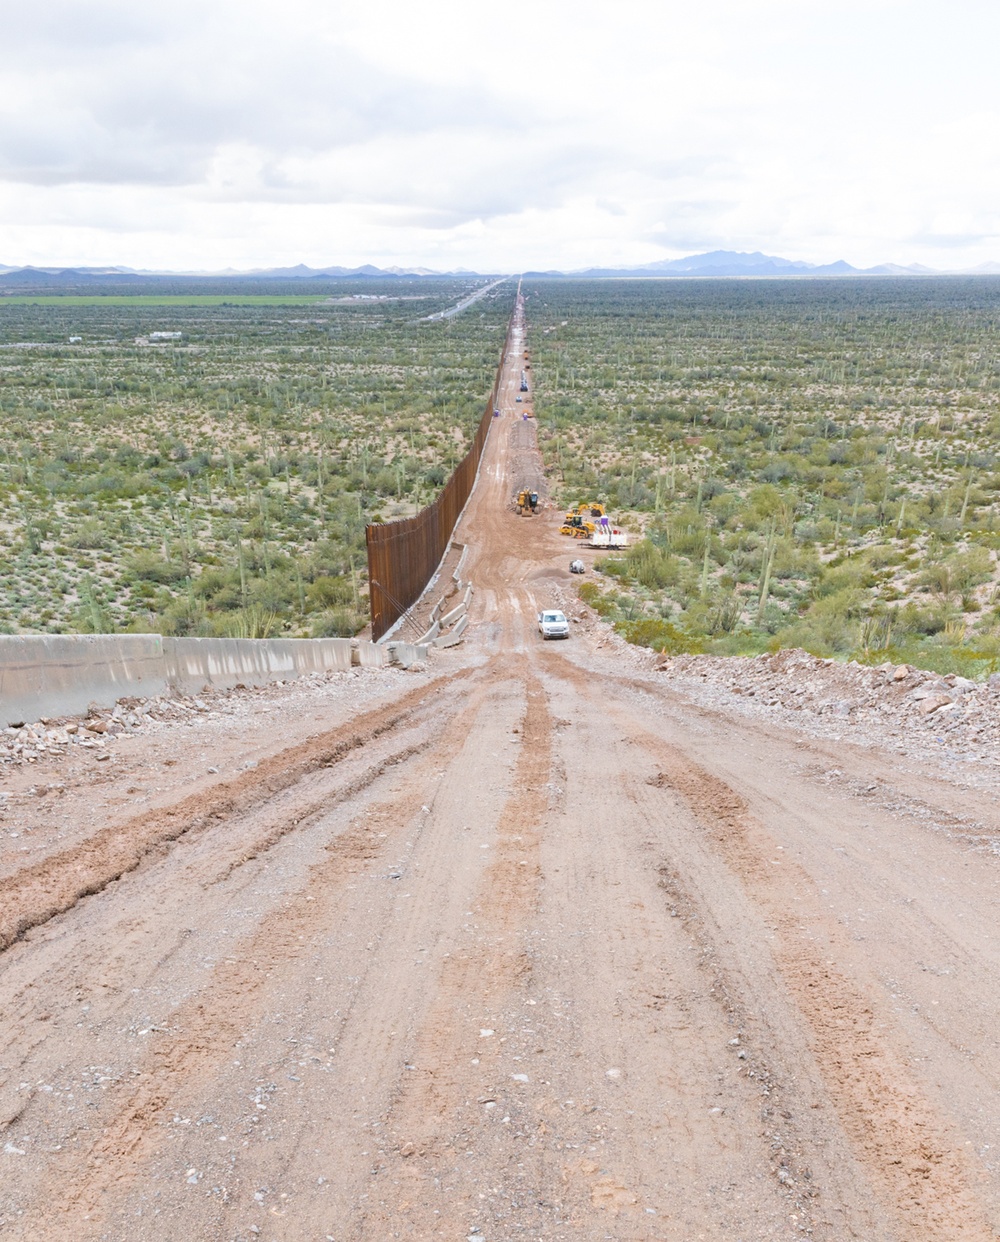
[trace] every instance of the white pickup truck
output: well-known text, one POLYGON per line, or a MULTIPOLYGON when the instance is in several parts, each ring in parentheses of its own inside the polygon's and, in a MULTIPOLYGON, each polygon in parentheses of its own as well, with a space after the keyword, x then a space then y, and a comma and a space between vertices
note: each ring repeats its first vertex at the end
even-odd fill
POLYGON ((544 639, 557 638, 569 638, 569 624, 564 614, 557 610, 545 610, 538 615, 538 629, 544 639))

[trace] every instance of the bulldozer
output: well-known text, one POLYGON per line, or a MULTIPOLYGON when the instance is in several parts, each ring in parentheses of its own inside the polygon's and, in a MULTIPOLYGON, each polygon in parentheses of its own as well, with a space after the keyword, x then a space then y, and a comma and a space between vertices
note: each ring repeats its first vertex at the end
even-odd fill
POLYGON ((536 515, 539 497, 537 492, 529 489, 522 489, 518 494, 516 500, 516 510, 519 515, 526 515, 531 516, 536 515))
POLYGON ((597 523, 592 519, 605 517, 605 509, 603 505, 597 502, 587 502, 565 513, 564 522, 560 529, 561 534, 578 538, 587 538, 593 535, 597 529, 597 523))
POLYGON ((587 521, 581 516, 576 513, 567 517, 560 529, 561 534, 578 538, 588 538, 596 532, 596 526, 593 522, 587 521))

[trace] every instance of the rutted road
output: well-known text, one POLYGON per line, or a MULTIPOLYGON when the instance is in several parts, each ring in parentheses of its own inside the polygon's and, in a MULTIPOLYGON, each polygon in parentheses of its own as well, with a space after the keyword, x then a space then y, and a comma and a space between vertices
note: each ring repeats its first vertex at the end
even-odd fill
MULTIPOLYGON (((533 429, 514 400, 522 360, 512 356, 477 490, 459 532, 476 592, 466 645, 441 656, 427 674, 393 682, 378 702, 307 737, 275 735, 258 766, 178 796, 144 816, 123 816, 4 867, 0 927, 0 1236, 21 1239, 299 1239, 662 1240, 862 1239, 866 1242, 974 1241, 999 1237, 998 857, 934 830, 927 818, 860 801, 854 788, 873 777, 945 812, 960 792, 934 773, 901 771, 900 760, 698 707, 643 669, 616 667, 582 625, 567 644, 541 644, 533 625, 537 606, 572 597, 555 513, 522 519, 505 510, 511 492, 534 470, 533 429)), ((992 791, 960 790, 964 811, 995 825, 992 791)), ((316 689, 317 708, 338 693, 335 685, 316 689)))

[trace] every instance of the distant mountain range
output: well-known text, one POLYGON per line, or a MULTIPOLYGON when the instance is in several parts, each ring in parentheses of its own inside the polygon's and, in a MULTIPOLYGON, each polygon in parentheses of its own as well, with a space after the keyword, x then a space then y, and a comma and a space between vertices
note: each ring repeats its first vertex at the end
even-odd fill
MULTIPOLYGON (((463 270, 440 272, 418 266, 381 268, 368 264, 355 267, 332 266, 315 268, 302 264, 285 267, 238 271, 231 269, 213 272, 139 270, 118 266, 99 267, 15 266, 0 264, 0 288, 64 288, 85 286, 134 285, 171 280, 214 282, 368 280, 408 278, 486 278, 486 274, 463 270)), ((661 260, 634 267, 594 267, 574 271, 550 270, 525 272, 526 276, 568 279, 620 277, 677 278, 926 276, 947 275, 1000 275, 1000 263, 984 263, 973 269, 940 271, 919 264, 903 265, 888 263, 860 269, 842 260, 827 264, 815 264, 763 254, 720 250, 673 260, 661 260)))
MULTIPOLYGON (((291 279, 321 277, 346 278, 367 277, 438 276, 462 274, 475 275, 474 273, 443 273, 421 267, 406 268, 395 266, 383 269, 369 264, 354 268, 347 268, 340 266, 333 266, 316 269, 303 264, 299 264, 292 267, 267 269, 242 274, 265 277, 291 279)), ((228 275, 238 274, 229 271, 228 275)))
POLYGON ((353 268, 338 266, 314 268, 301 264, 290 267, 238 271, 233 269, 218 271, 174 271, 133 269, 121 266, 93 267, 28 266, 18 267, 0 264, 0 284, 58 284, 113 280, 117 282, 142 281, 161 279, 255 280, 344 279, 477 276, 474 272, 460 271, 443 273, 420 267, 407 268, 399 267, 379 268, 369 264, 353 268))
POLYGON ((634 267, 591 268, 569 272, 532 272, 527 275, 578 278, 629 277, 797 277, 908 276, 967 274, 1000 275, 1000 263, 988 263, 964 272, 943 272, 918 264, 906 266, 888 263, 862 269, 855 267, 843 260, 827 264, 815 264, 768 255, 758 252, 748 253, 724 250, 718 250, 674 260, 662 260, 634 267))

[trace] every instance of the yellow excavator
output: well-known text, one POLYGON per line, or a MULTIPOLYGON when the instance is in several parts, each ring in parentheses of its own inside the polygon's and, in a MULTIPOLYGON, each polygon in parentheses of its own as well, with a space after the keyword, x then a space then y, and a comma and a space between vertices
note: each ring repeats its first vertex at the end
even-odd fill
POLYGON ((597 523, 591 519, 606 517, 604 505, 597 502, 587 502, 566 513, 559 533, 564 535, 579 538, 586 538, 593 535, 597 529, 597 523))
POLYGON ((526 515, 531 516, 536 515, 538 503, 538 493, 530 489, 522 489, 518 494, 516 500, 516 510, 519 515, 526 515))

